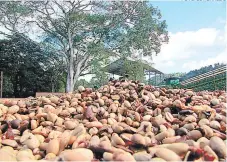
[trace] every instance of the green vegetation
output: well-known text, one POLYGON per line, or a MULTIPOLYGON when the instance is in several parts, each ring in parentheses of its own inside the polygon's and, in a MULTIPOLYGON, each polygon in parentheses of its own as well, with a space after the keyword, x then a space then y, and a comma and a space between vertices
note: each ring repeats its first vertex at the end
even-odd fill
POLYGON ((194 82, 183 87, 186 88, 191 88, 195 90, 196 91, 209 90, 207 91, 222 90, 226 90, 226 73, 221 73, 223 74, 219 74, 214 77, 211 77, 203 79, 197 82, 194 82))
MULTIPOLYGON (((45 67, 39 66, 40 75, 33 73, 29 74, 29 79, 25 85, 33 85, 41 77, 46 83, 40 81, 44 86, 49 87, 45 89, 41 88, 32 91, 33 93, 38 90, 42 90, 49 91, 53 90, 58 91, 64 89, 68 92, 72 92, 80 77, 89 74, 95 74, 91 84, 102 84, 107 76, 100 71, 100 68, 109 63, 110 56, 116 57, 131 56, 131 49, 142 50, 144 56, 151 56, 160 52, 161 44, 168 41, 168 35, 166 22, 162 20, 160 11, 150 5, 145 1, 86 1, 86 3, 81 3, 78 1, 46 1, 45 3, 42 1, 2 1, 0 4, 0 24, 5 28, 0 34, 5 36, 6 39, 11 40, 11 37, 15 34, 28 37, 28 33, 33 29, 33 36, 42 41, 40 43, 36 42, 39 46, 46 47, 40 54, 42 59, 46 52, 54 53, 58 57, 57 62, 59 66, 50 66, 47 63, 45 67), (55 81, 60 79, 63 80, 60 84, 55 81), (51 73, 47 74, 48 69, 51 73), (64 88, 61 86, 64 82, 64 88)), ((133 75, 137 80, 142 78, 140 65, 133 69, 133 75)), ((24 48, 22 53, 29 53, 30 49, 24 48)), ((31 63, 35 66, 40 61, 35 61, 31 63)), ((19 55, 20 47, 14 55, 19 55)), ((31 66, 28 64, 23 68, 27 69, 31 66)), ((4 83, 10 85, 7 78, 4 83)), ((20 93, 14 96, 20 96, 23 94, 20 93)), ((10 45, 4 48, 11 48, 10 45)))
POLYGON ((211 65, 203 67, 202 68, 190 71, 182 77, 182 80, 184 80, 194 77, 198 75, 203 74, 212 70, 214 70, 224 65, 225 64, 221 64, 218 63, 214 64, 214 66, 211 65))
POLYGON ((46 91, 50 92, 55 91, 59 91, 61 87, 63 75, 59 58, 52 53, 45 50, 38 44, 27 37, 23 35, 18 34, 14 34, 8 39, 0 40, 0 66, 4 71, 4 77, 3 84, 4 82, 3 91, 3 96, 8 97, 27 97, 31 95, 34 96, 35 92, 40 91, 46 91))

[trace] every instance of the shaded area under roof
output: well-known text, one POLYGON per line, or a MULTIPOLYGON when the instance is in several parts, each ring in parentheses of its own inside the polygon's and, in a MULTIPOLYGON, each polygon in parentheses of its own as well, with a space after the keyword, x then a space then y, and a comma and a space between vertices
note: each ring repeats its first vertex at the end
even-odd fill
POLYGON ((126 74, 127 74, 127 72, 124 67, 124 66, 126 63, 126 62, 130 64, 135 64, 133 63, 140 62, 142 65, 144 70, 146 70, 146 72, 153 72, 159 74, 163 74, 162 72, 154 68, 148 64, 144 63, 141 61, 137 61, 125 58, 120 58, 122 59, 119 59, 113 62, 102 69, 102 71, 107 72, 109 73, 118 75, 123 76, 126 74))

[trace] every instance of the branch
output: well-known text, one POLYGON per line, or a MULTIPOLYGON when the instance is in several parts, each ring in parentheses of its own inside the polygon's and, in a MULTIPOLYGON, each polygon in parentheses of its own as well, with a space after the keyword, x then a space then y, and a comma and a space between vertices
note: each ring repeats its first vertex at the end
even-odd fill
POLYGON ((13 29, 8 28, 6 24, 0 21, 0 22, 5 28, 11 32, 13 32, 13 29))
POLYGON ((93 74, 95 73, 89 72, 88 73, 80 74, 80 76, 85 76, 86 75, 93 74))
MULTIPOLYGON (((88 67, 92 65, 88 64, 88 58, 87 61, 85 63, 82 67, 80 74, 80 76, 84 74, 81 73, 88 68, 88 67)), ((99 59, 98 62, 102 61, 107 57, 103 57, 99 59)), ((92 74, 92 72, 87 73, 90 74, 92 74)), ((86 74, 85 73, 85 75, 86 75, 86 74)))
MULTIPOLYGON (((49 14, 47 7, 47 3, 45 6, 45 11, 48 13, 46 15, 48 20, 49 20, 56 31, 63 37, 67 39, 67 36, 58 29, 56 25, 53 21, 53 20, 50 15, 50 12, 49 14)), ((54 13, 55 12, 56 13, 54 9, 51 7, 54 13)))
POLYGON ((78 0, 78 3, 75 4, 72 8, 70 12, 73 11, 79 12, 82 11, 84 8, 88 7, 89 5, 91 5, 91 1, 88 2, 87 4, 81 5, 81 3, 82 1, 80 1, 78 0), (79 8, 83 7, 82 9, 79 8), (80 10, 77 10, 77 9, 80 9, 80 10), (77 6, 77 7, 76 7, 77 6), (77 10, 77 11, 76 10, 77 10))
POLYGON ((77 65, 76 72, 74 76, 74 82, 75 82, 77 78, 76 79, 77 74, 79 77, 81 73, 81 70, 82 64, 88 63, 87 62, 89 58, 89 55, 85 56, 77 65))
MULTIPOLYGON (((37 12, 41 13, 41 14, 46 16, 45 18, 49 21, 50 21, 51 24, 54 28, 62 37, 66 38, 66 35, 62 32, 60 31, 63 29, 58 29, 56 26, 56 25, 50 15, 51 15, 48 11, 47 5, 48 6, 49 6, 55 14, 57 14, 54 9, 51 5, 48 5, 49 1, 48 1, 44 4, 44 8, 40 9, 36 8, 38 7, 33 6, 37 12), (41 10, 45 10, 46 12, 46 13, 43 11, 41 10)), ((58 15, 59 16, 63 18, 65 18, 65 17, 58 15)), ((32 22, 31 20, 30 22, 32 22)), ((42 27, 41 29, 43 29, 42 27)))
POLYGON ((56 0, 54 1, 53 1, 61 10, 66 16, 66 12, 64 8, 58 3, 57 2, 56 0))
MULTIPOLYGON (((90 0, 89 3, 85 5, 78 6, 78 7, 76 8, 80 10, 78 10, 78 12, 85 11, 84 9, 88 7, 88 6, 92 4, 90 4, 91 2, 90 0), (82 7, 84 8, 80 9, 78 8, 81 8, 82 7)), ((88 11, 90 10, 85 10, 88 11)))
POLYGON ((72 9, 70 10, 74 11, 75 7, 80 5, 80 4, 82 1, 77 0, 77 2, 76 4, 74 0, 73 2, 69 1, 70 5, 71 3, 72 9))
POLYGON ((65 47, 65 45, 63 41, 62 35, 59 34, 51 30, 47 25, 40 21, 41 22, 34 21, 30 21, 28 22, 32 22, 37 23, 35 24, 41 28, 41 29, 47 33, 48 33, 54 36, 61 42, 64 47, 65 47))
POLYGON ((8 34, 7 34, 1 31, 0 30, 0 34, 7 36, 13 36, 8 34))
POLYGON ((89 55, 87 58, 83 63, 81 67, 81 72, 85 70, 85 69, 89 67, 88 63, 89 59, 89 55))

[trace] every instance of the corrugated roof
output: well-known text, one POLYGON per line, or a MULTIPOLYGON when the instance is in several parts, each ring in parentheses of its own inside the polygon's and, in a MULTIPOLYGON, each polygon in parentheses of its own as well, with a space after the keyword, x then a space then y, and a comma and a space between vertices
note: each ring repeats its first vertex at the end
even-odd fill
POLYGON ((121 58, 117 60, 108 65, 102 69, 105 73, 106 72, 122 76, 127 73, 124 68, 125 61, 130 62, 128 63, 132 64, 139 61, 142 63, 144 70, 150 71, 151 72, 155 72, 160 74, 164 74, 162 72, 152 67, 151 65, 144 63, 144 61, 136 60, 135 60, 131 58, 121 58))

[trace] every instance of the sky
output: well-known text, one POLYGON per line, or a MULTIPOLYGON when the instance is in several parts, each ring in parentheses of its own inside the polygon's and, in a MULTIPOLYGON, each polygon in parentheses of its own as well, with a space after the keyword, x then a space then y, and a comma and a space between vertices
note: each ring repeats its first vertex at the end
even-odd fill
POLYGON ((154 67, 161 71, 165 73, 182 72, 188 72, 191 70, 195 69, 218 62, 223 63, 227 63, 227 36, 226 13, 226 2, 222 1, 203 1, 205 2, 193 1, 188 2, 182 1, 151 1, 150 4, 160 9, 162 14, 162 19, 167 21, 168 28, 170 39, 168 44, 162 44, 161 51, 158 55, 153 57, 154 67))

